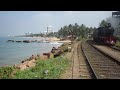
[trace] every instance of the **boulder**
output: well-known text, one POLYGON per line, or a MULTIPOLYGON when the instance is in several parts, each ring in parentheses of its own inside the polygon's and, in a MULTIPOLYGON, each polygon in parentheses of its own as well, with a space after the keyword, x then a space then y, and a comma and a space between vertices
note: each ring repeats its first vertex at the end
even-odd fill
POLYGON ((52 48, 51 53, 55 53, 55 50, 53 49, 52 48))
POLYGON ((43 53, 43 55, 46 55, 49 59, 50 57, 50 53, 43 53))
POLYGON ((52 53, 50 53, 50 57, 48 58, 54 58, 54 54, 52 53))
POLYGON ((26 65, 20 65, 20 70, 24 70, 28 68, 27 67, 26 65))
POLYGON ((47 60, 48 58, 48 56, 41 54, 40 56, 40 60, 47 60))
POLYGON ((24 43, 30 43, 30 41, 28 40, 23 40, 24 43))
POLYGON ((35 65, 36 64, 31 61, 29 61, 26 66, 29 67, 34 67, 35 65))
POLYGON ((27 65, 30 61, 24 61, 26 62, 22 63, 23 65, 27 65))
POLYGON ((26 62, 24 61, 20 62, 22 63, 26 62))
POLYGON ((28 59, 25 60, 21 62, 23 63, 27 61, 31 61, 28 59))
POLYGON ((23 42, 21 41, 15 41, 18 42, 23 42))
POLYGON ((36 57, 33 55, 28 59, 30 60, 35 59, 36 61, 36 57))
POLYGON ((27 69, 26 65, 22 64, 17 64, 19 65, 15 65, 16 68, 22 70, 23 70, 27 69))
POLYGON ((34 63, 37 61, 34 59, 32 59, 31 62, 34 63))
POLYGON ((71 52, 71 48, 72 47, 68 46, 68 52, 71 52))
POLYGON ((40 55, 38 53, 37 58, 40 58, 40 55))
POLYGON ((29 67, 34 67, 35 66, 35 62, 36 62, 34 58, 33 60, 29 61, 24 61, 23 63, 16 65, 15 63, 14 67, 18 69, 23 70, 27 69, 29 67))
POLYGON ((15 42, 15 40, 9 40, 6 42, 15 42))

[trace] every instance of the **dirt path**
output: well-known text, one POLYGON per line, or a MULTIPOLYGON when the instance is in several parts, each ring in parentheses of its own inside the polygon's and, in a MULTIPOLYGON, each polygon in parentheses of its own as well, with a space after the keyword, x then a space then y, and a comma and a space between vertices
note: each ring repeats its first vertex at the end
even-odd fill
MULTIPOLYGON (((61 75, 60 79, 72 79, 72 57, 74 49, 73 47, 71 51, 71 52, 66 53, 65 57, 67 57, 71 64, 70 63, 70 67, 67 68, 65 72, 61 75)), ((73 46, 74 48, 74 45, 73 46)))
POLYGON ((79 42, 73 44, 73 46, 72 51, 66 54, 65 56, 69 59, 71 63, 71 67, 70 67, 66 70, 64 74, 62 74, 60 79, 90 79, 91 78, 90 75, 89 70, 86 63, 84 58, 82 54, 82 52, 80 48, 80 42, 78 43, 79 42), (78 50, 78 48, 79 49, 79 53, 78 50), (78 47, 79 45, 79 48, 78 47))
POLYGON ((71 67, 66 70, 64 74, 62 74, 61 79, 78 79, 79 77, 79 64, 78 60, 77 51, 78 43, 75 43, 73 46, 72 50, 70 51, 72 52, 67 53, 66 56, 70 61, 71 63, 71 67))
POLYGON ((79 77, 79 63, 77 50, 78 44, 77 42, 74 46, 73 56, 73 60, 72 71, 72 79, 78 79, 79 77))

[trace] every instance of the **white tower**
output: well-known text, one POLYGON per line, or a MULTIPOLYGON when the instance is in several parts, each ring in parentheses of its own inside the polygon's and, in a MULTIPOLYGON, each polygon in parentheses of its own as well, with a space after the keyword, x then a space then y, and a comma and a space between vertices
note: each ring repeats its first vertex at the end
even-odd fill
POLYGON ((47 28, 47 33, 53 32, 53 26, 49 25, 47 28))

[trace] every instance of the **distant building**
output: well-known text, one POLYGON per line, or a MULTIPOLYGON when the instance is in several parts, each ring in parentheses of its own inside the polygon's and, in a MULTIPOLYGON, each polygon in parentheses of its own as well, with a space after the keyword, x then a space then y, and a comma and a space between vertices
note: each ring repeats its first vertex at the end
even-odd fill
POLYGON ((53 28, 50 24, 47 28, 47 34, 53 32, 53 28))
POLYGON ((93 34, 93 32, 92 32, 88 33, 87 39, 88 38, 92 38, 93 34))

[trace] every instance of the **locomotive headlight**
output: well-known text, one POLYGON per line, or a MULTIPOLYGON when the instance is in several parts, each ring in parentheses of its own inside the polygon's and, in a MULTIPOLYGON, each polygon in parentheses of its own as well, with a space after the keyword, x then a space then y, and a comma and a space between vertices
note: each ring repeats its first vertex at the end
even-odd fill
POLYGON ((111 44, 114 44, 114 41, 111 41, 111 44))

